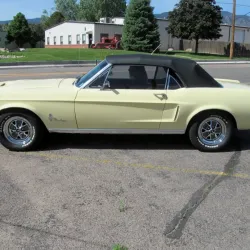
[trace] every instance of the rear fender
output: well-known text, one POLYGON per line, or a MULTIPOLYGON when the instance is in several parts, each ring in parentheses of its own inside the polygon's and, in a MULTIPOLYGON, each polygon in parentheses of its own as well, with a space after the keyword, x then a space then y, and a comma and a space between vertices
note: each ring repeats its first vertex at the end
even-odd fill
POLYGON ((192 120, 192 118, 203 112, 213 111, 212 110, 214 111, 212 112, 219 111, 226 112, 230 114, 234 117, 234 115, 233 115, 231 110, 228 108, 224 106, 216 105, 217 106, 211 105, 206 106, 200 107, 194 110, 188 117, 186 123, 186 129, 187 129, 189 125, 191 120, 192 120))

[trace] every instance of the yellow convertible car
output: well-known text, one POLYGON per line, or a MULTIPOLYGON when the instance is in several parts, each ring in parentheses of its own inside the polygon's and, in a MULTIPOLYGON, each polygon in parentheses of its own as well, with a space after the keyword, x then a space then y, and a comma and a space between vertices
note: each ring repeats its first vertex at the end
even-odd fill
POLYGON ((222 81, 211 76, 198 64, 192 60, 161 56, 138 54, 132 55, 109 56, 86 74, 78 78, 62 79, 30 80, 6 81, 0 83, 0 138, 2 145, 10 150, 17 151, 33 150, 38 147, 45 138, 47 133, 72 133, 161 134, 184 134, 188 135, 193 146, 202 151, 218 151, 228 145, 234 130, 250 130, 250 86, 231 81, 222 81))

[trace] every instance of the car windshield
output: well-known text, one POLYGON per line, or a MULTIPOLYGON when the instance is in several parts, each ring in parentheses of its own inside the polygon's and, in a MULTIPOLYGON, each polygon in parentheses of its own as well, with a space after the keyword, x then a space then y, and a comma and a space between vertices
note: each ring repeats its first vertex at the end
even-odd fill
POLYGON ((104 60, 97 65, 91 70, 86 74, 79 78, 75 83, 76 86, 79 87, 84 83, 90 79, 95 75, 101 70, 107 66, 108 64, 109 63, 105 60, 104 60))

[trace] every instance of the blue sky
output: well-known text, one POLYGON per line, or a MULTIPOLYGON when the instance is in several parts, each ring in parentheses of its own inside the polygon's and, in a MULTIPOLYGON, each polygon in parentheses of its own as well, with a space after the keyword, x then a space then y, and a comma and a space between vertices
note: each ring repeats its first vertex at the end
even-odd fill
MULTIPOLYGON (((50 10, 54 5, 54 0, 41 0, 43 1, 37 0, 0 0, 0 20, 7 20, 12 19, 17 12, 21 12, 25 14, 26 18, 31 18, 40 17, 42 13, 43 9, 50 10)), ((179 0, 151 0, 152 6, 156 7, 155 8, 155 13, 160 13, 172 10, 174 6, 179 0)), ((245 14, 250 11, 250 7, 241 6, 237 6, 237 14, 245 14)), ((232 9, 232 4, 220 4, 224 10, 231 11, 232 9)), ((246 3, 249 1, 243 0, 237 0, 237 4, 248 5, 250 6, 250 3, 246 3)), ((218 2, 223 3, 232 3, 234 0, 218 0, 218 2)))

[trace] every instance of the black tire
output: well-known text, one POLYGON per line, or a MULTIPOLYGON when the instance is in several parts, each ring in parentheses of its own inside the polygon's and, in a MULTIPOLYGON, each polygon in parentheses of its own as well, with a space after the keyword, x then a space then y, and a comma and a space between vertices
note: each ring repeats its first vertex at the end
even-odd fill
POLYGON ((233 135, 234 129, 234 124, 230 116, 223 112, 217 112, 212 114, 210 113, 204 113, 200 115, 199 115, 194 119, 190 125, 188 132, 189 138, 193 146, 197 149, 204 152, 216 152, 220 151, 228 146, 233 135), (222 142, 215 145, 209 145, 201 141, 200 137, 198 136, 198 132, 200 124, 205 120, 209 118, 217 118, 223 121, 226 128, 225 138, 224 138, 222 142))
POLYGON ((44 137, 45 133, 46 132, 44 127, 40 120, 38 119, 33 115, 27 112, 15 112, 11 113, 6 113, 1 115, 0 118, 0 141, 3 146, 11 151, 30 151, 35 149, 41 144, 44 137), (5 123, 15 116, 17 116, 25 119, 30 123, 33 135, 30 137, 30 141, 25 144, 20 145, 13 143, 9 140, 7 139, 5 135, 4 130, 5 123))

